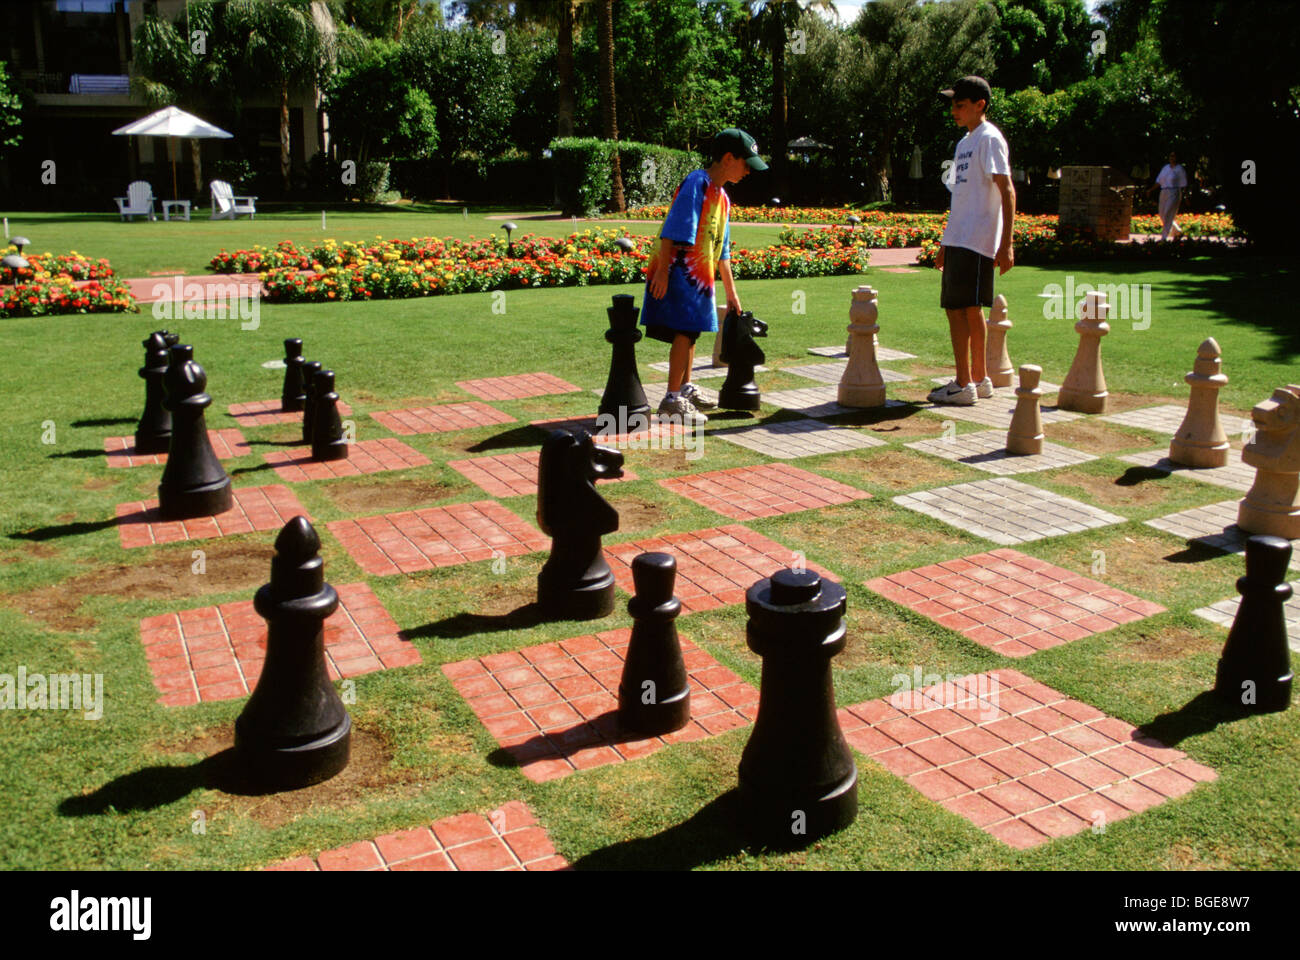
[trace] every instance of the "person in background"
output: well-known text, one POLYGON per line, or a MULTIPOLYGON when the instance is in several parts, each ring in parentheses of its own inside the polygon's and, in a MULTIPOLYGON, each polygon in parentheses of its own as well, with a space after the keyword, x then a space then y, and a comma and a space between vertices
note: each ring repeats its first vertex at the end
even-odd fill
POLYGON ((1182 191, 1188 187, 1188 178, 1184 167, 1177 163, 1176 153, 1171 151, 1168 157, 1168 162, 1157 175, 1150 192, 1159 191, 1158 212, 1163 225, 1161 240, 1167 240, 1172 235, 1175 239, 1184 233, 1175 221, 1182 198, 1182 191))

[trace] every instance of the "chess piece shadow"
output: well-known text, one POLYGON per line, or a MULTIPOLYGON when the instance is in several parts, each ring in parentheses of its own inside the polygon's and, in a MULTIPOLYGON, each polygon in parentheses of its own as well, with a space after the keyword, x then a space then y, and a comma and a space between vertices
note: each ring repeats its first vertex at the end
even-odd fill
POLYGON ((1153 467, 1131 466, 1114 482, 1119 486, 1134 486, 1147 481, 1167 478, 1171 475, 1171 471, 1153 467))
POLYGON ((81 449, 49 454, 47 459, 91 459, 98 456, 104 456, 106 452, 102 449, 85 448, 81 449))
POLYGON ((768 324, 758 319, 749 311, 738 314, 731 310, 723 321, 721 358, 728 366, 726 377, 718 395, 718 409, 757 411, 761 406, 760 391, 754 381, 754 368, 764 362, 765 354, 755 341, 754 337, 767 337, 768 324))
POLYGON ((1183 740, 1212 731, 1222 724, 1239 720, 1249 715, 1245 710, 1224 702, 1213 690, 1201 692, 1178 709, 1155 717, 1139 729, 1138 733, 1169 747, 1177 747, 1183 740))
POLYGON ((586 620, 607 616, 615 606, 615 578, 603 554, 601 536, 618 530, 618 512, 596 491, 595 480, 622 477, 623 454, 616 449, 597 445, 588 431, 580 430, 576 436, 564 430, 554 430, 543 446, 538 470, 537 519, 540 529, 552 538, 550 554, 538 577, 538 604, 549 618, 586 620))
POLYGON ((746 849, 745 837, 738 831, 740 812, 737 790, 730 790, 706 804, 688 819, 652 835, 619 842, 587 854, 572 865, 578 870, 646 870, 683 871, 727 859, 746 849))
POLYGON ((98 427, 134 424, 138 422, 136 418, 127 417, 125 418, 120 417, 118 418, 108 418, 88 419, 78 420, 71 423, 71 427, 98 427))
POLYGON ((546 429, 540 426, 526 425, 509 429, 473 444, 465 448, 466 452, 473 453, 485 452, 496 449, 515 448, 522 446, 535 446, 548 435, 546 429))
POLYGON ((529 602, 505 614, 491 615, 463 611, 452 616, 411 629, 402 631, 401 636, 406 639, 425 638, 453 639, 478 634, 529 629, 549 621, 539 603, 529 602))

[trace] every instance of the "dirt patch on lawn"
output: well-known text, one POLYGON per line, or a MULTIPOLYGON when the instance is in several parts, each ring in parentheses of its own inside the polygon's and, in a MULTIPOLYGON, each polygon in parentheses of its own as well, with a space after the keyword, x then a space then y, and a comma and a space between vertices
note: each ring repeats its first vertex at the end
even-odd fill
MULTIPOLYGON (((806 511, 796 515, 801 519, 782 527, 779 534, 780 539, 791 542, 804 542, 822 544, 837 553, 848 555, 855 562, 869 565, 887 554, 897 557, 909 555, 919 548, 954 543, 951 534, 888 521, 878 514, 865 517, 854 504, 817 511, 806 511)), ((833 560, 827 560, 828 565, 833 565, 833 560)))
POLYGON ((211 542, 204 544, 203 573, 194 573, 193 549, 171 550, 141 563, 104 566, 62 582, 5 598, 6 604, 56 630, 70 632, 94 628, 95 619, 75 613, 84 597, 105 595, 134 600, 180 597, 258 587, 269 577, 272 547, 263 544, 211 542))
POLYGON ((49 559, 59 555, 60 550, 47 544, 33 542, 20 545, 16 550, 0 559, 0 563, 10 564, 34 560, 49 559))
POLYGON ((1150 441, 1143 434, 1123 427, 1090 420, 1081 420, 1069 422, 1045 424, 1044 435, 1048 441, 1062 444, 1095 454, 1106 454, 1138 447, 1150 447, 1150 441))
POLYGON ((417 770, 390 770, 393 752, 386 739, 378 733, 353 727, 350 742, 350 758, 347 767, 332 779, 305 788, 261 795, 241 776, 233 751, 233 724, 212 729, 168 752, 205 755, 195 772, 203 786, 220 791, 223 795, 209 812, 250 818, 267 827, 279 827, 302 815, 322 810, 345 810, 370 792, 422 778, 417 770))
POLYGON ((1225 639, 1221 636, 1210 636, 1179 627, 1169 627, 1127 641, 1117 652, 1121 658, 1130 661, 1161 662, 1181 659, 1190 655, 1221 651, 1225 639))
POLYGON ((957 478, 959 473, 936 460, 912 452, 893 449, 861 456, 847 455, 820 462, 819 468, 842 473, 897 490, 909 489, 918 485, 918 477, 926 481, 941 484, 957 478))
POLYGON ((1161 502, 1169 495, 1168 489, 1159 485, 1138 483, 1120 484, 1120 479, 1096 475, 1076 470, 1064 470, 1049 476, 1054 483, 1076 488, 1087 493, 1089 500, 1109 506, 1145 506, 1161 502))
POLYGON ((473 590, 475 600, 474 609, 465 612, 476 615, 490 617, 506 617, 535 602, 537 598, 537 586, 534 578, 510 582, 494 582, 485 586, 480 586, 473 590))
POLYGON ((601 492, 619 514, 619 532, 657 527, 667 521, 667 513, 664 507, 660 504, 645 500, 639 497, 629 497, 617 498, 610 496, 609 487, 604 487, 601 492))
POLYGON ((465 491, 468 483, 452 483, 413 479, 404 479, 370 484, 330 484, 325 489, 327 494, 339 508, 349 513, 362 513, 396 511, 424 507, 461 494, 465 491))
MULTIPOLYGON (((1096 546, 1104 553, 1105 569, 1092 572, 1090 563, 1099 559, 1090 553, 1060 560, 1063 567, 1077 571, 1080 575, 1102 580, 1126 591, 1134 591, 1149 597, 1164 597, 1177 595, 1183 588, 1203 577, 1199 564, 1169 561, 1170 553, 1182 553, 1154 535, 1127 534, 1098 542, 1096 546)), ((1207 560, 1223 555, 1209 548, 1194 548, 1207 560)))
POLYGON ((115 478, 111 477, 102 476, 88 478, 83 484, 81 488, 89 490, 102 490, 114 486, 117 482, 115 478))

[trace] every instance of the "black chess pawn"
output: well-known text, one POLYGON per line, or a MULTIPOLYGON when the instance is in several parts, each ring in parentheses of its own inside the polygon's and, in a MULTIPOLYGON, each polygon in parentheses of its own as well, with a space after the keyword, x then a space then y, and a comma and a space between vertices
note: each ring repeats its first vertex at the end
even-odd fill
POLYGON ((639 313, 631 294, 612 295, 613 305, 607 309, 610 327, 605 333, 605 338, 612 346, 611 364, 605 389, 598 408, 598 414, 615 417, 620 425, 616 433, 636 429, 631 425, 634 415, 647 425, 650 409, 638 373, 635 346, 643 335, 637 324, 639 313))
POLYGON ((302 355, 303 345, 301 338, 288 338, 284 340, 285 354, 285 371, 282 390, 281 405, 282 412, 303 411, 306 399, 303 383, 303 367, 306 361, 302 355))
POLYGON ((166 453, 169 449, 172 426, 171 414, 164 405, 165 389, 163 381, 169 362, 169 350, 165 338, 167 331, 154 331, 142 343, 145 349, 144 365, 138 370, 138 375, 145 380, 145 406, 134 435, 135 451, 140 454, 166 453))
POLYGON ((540 529, 552 538, 550 554, 538 577, 538 605, 548 618, 584 620, 607 616, 615 609, 615 578, 603 554, 601 536, 618 530, 618 512, 595 490, 595 479, 622 477, 623 454, 614 449, 597 445, 585 429, 576 435, 563 430, 554 430, 543 445, 538 469, 537 518, 540 529))
POLYGON ((328 461, 348 459, 349 445, 344 433, 338 408, 339 396, 335 390, 335 374, 333 370, 322 370, 314 376, 313 430, 311 441, 311 456, 313 460, 328 461))
POLYGON ((173 427, 167 460, 159 487, 159 510, 163 519, 172 520, 211 516, 230 510, 233 503, 231 481, 212 449, 205 421, 205 410, 213 400, 205 391, 207 378, 203 368, 193 360, 193 346, 179 344, 171 349, 171 360, 164 377, 166 396, 163 404, 172 415, 173 427))
POLYGON ((634 621, 619 688, 618 722, 626 729, 648 735, 661 735, 684 727, 690 720, 690 690, 675 621, 681 610, 681 602, 673 594, 677 563, 671 554, 652 552, 637 555, 631 563, 635 594, 628 604, 628 610, 634 621))
POLYGON ((718 407, 726 409, 757 411, 761 406, 760 391, 754 381, 755 367, 765 362, 765 355, 753 338, 767 336, 768 324, 754 317, 749 310, 738 315, 730 310, 724 319, 720 359, 728 365, 728 372, 718 395, 718 407))
POLYGON ((302 369, 305 400, 303 409, 302 430, 302 443, 307 444, 312 443, 315 401, 315 378, 322 368, 322 364, 319 360, 303 363, 302 369))
POLYGON ((1260 713, 1284 711, 1290 706, 1293 675, 1290 662, 1284 605, 1294 592, 1286 579, 1292 548, 1287 540, 1275 536, 1258 535, 1249 537, 1246 546, 1246 572, 1235 584, 1242 597, 1217 668, 1215 691, 1222 699, 1247 711, 1260 713))
POLYGON ((763 659, 758 716, 739 765, 739 796, 749 831, 758 842, 775 847, 799 847, 848 826, 857 814, 857 769, 838 722, 829 660, 845 648, 846 589, 823 578, 814 572, 783 569, 749 587, 746 598, 748 647, 763 659))
POLYGON ((235 724, 235 754, 242 768, 256 784, 273 789, 294 789, 326 780, 343 770, 349 761, 351 719, 328 676, 324 656, 323 623, 340 605, 336 591, 325 581, 318 534, 304 515, 289 520, 276 539, 270 582, 259 589, 254 598, 255 611, 268 622, 265 660, 257 685, 235 724))
POLYGON ((165 331, 160 331, 163 336, 164 340, 170 355, 170 349, 179 343, 179 334, 164 330, 165 331))

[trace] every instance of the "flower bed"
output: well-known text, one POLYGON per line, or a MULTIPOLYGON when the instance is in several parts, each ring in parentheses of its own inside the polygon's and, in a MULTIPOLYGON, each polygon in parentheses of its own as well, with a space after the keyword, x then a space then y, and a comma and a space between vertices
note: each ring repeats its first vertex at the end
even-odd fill
MULTIPOLYGON (((28 268, 17 271, 17 285, 10 284, 11 275, 7 269, 3 271, 4 284, 0 286, 0 318, 83 313, 138 311, 138 306, 127 285, 117 278, 108 260, 103 258, 93 260, 74 251, 64 255, 42 254, 23 254, 29 264, 28 268)), ((4 254, 17 253, 17 248, 10 244, 4 254)))
MULTIPOLYGON (((1248 248, 1243 245, 1230 245, 1218 240, 1205 237, 1161 242, 1157 241, 1126 243, 1099 241, 1086 234, 1070 234, 1062 237, 1052 231, 1022 237, 1017 233, 1014 243, 1015 263, 1023 265, 1047 264, 1056 262, 1109 260, 1122 261, 1153 261, 1183 259, 1207 255, 1219 255, 1248 248)), ((934 266, 939 247, 938 241, 925 241, 915 263, 922 266, 934 266)))
MULTIPOLYGON (((260 248, 219 254, 210 266, 223 272, 244 272, 256 264, 263 270, 264 298, 270 302, 310 302, 399 298, 522 288, 634 283, 642 280, 659 240, 650 236, 627 236, 633 247, 625 252, 619 245, 620 230, 587 230, 556 239, 526 235, 514 241, 512 257, 503 238, 459 240, 452 238, 416 238, 368 243, 326 241, 305 254, 286 241, 271 250, 260 248), (267 260, 278 265, 267 269, 267 260)), ((731 265, 736 279, 809 277, 862 272, 869 258, 863 245, 843 241, 835 234, 813 248, 779 244, 756 250, 732 248, 731 265)))
MULTIPOLYGON (((875 234, 883 238, 896 237, 902 239, 911 230, 919 231, 919 239, 937 239, 946 221, 947 213, 914 213, 815 207, 753 207, 732 205, 729 216, 733 222, 832 224, 846 224, 849 216, 857 216, 861 222, 857 230, 875 234)), ((1178 223, 1187 236, 1236 236, 1237 230, 1230 215, 1225 213, 1179 214, 1178 223)), ((606 218, 661 221, 667 216, 668 207, 661 205, 637 208, 623 213, 606 214, 606 218)), ((1154 215, 1137 215, 1132 217, 1131 233, 1159 233, 1163 229, 1159 217, 1154 215)), ((1058 219, 1056 215, 1032 215, 1017 213, 1017 222, 1054 228, 1058 219)), ((879 247, 913 245, 918 243, 874 242, 869 245, 879 247)))

